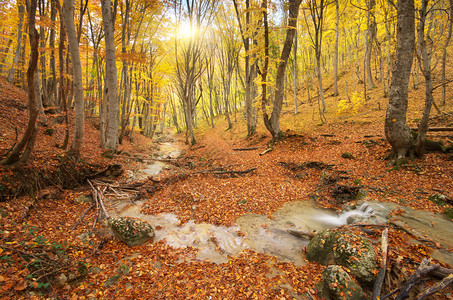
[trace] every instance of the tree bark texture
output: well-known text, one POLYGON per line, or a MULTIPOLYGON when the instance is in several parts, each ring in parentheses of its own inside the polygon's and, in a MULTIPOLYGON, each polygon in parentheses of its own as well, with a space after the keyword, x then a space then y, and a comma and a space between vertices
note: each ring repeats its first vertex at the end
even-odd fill
POLYGON ((102 12, 105 35, 106 63, 104 99, 106 107, 106 117, 105 148, 115 152, 118 146, 119 101, 118 92, 118 81, 117 74, 114 29, 114 20, 111 8, 111 0, 101 0, 102 12))
POLYGON ((415 35, 414 0, 397 0, 397 37, 396 56, 394 68, 392 72, 392 76, 389 97, 389 101, 386 114, 385 123, 385 134, 388 141, 391 144, 393 152, 398 160, 403 158, 413 146, 413 139, 409 128, 406 121, 406 117, 408 102, 408 88, 415 46, 415 35))
POLYGON ((75 111, 75 132, 73 141, 70 148, 69 152, 77 158, 80 154, 80 150, 82 145, 84 134, 84 119, 85 103, 83 97, 83 85, 82 70, 79 49, 79 45, 74 20, 74 0, 64 0, 63 9, 63 15, 68 38, 69 51, 71 56, 73 79, 73 84, 75 111))
POLYGON ((286 32, 286 36, 277 69, 276 80, 276 89, 273 104, 273 109, 270 118, 266 114, 263 117, 266 127, 270 132, 272 134, 273 140, 277 140, 281 138, 282 133, 279 124, 280 117, 282 109, 284 94, 284 77, 287 63, 291 50, 296 32, 297 22, 301 0, 289 0, 289 7, 288 26, 286 32))
POLYGON ((30 156, 35 144, 37 133, 36 123, 39 113, 39 109, 37 100, 35 96, 34 82, 35 76, 35 71, 37 67, 39 55, 38 48, 39 38, 39 34, 35 27, 35 17, 37 5, 37 0, 31 0, 28 12, 29 16, 28 23, 30 46, 30 59, 27 72, 28 94, 28 116, 29 118, 26 130, 21 140, 16 145, 11 152, 10 156, 5 159, 1 163, 5 165, 10 165, 25 162, 30 156))
POLYGON ((9 83, 13 83, 14 79, 14 75, 16 70, 16 67, 19 61, 21 54, 21 49, 23 30, 22 31, 25 8, 23 4, 19 4, 18 8, 19 14, 18 32, 16 49, 14 58, 13 59, 13 63, 8 73, 7 80, 9 83))

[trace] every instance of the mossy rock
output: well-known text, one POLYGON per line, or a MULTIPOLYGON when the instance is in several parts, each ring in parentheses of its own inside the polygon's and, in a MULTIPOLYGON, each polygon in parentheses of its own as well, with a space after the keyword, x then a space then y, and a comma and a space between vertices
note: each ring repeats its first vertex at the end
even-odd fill
POLYGON ((447 204, 448 198, 448 197, 442 194, 441 194, 436 193, 429 196, 428 199, 429 200, 439 206, 445 206, 447 204))
POLYGON ((135 246, 140 245, 148 241, 153 239, 155 235, 154 231, 151 225, 138 219, 131 218, 127 217, 120 217, 109 220, 109 224, 113 232, 118 239, 123 242, 130 246, 135 246))
POLYGON ((349 159, 355 159, 354 155, 352 153, 348 152, 344 152, 342 155, 342 158, 349 159))
POLYGON ((451 208, 446 208, 443 212, 444 216, 449 219, 452 220, 453 220, 453 208, 449 207, 451 208))
POLYGON ((327 229, 317 234, 310 242, 307 247, 306 258, 310 261, 314 261, 324 265, 334 264, 343 266, 349 269, 354 276, 360 281, 366 283, 372 283, 375 279, 374 272, 376 268, 376 256, 371 243, 362 237, 355 234, 346 229, 327 229))
POLYGON ((324 288, 332 299, 337 300, 343 299, 350 300, 361 300, 366 298, 364 293, 360 285, 356 283, 342 267, 337 265, 330 265, 322 272, 322 276, 323 280, 324 288))

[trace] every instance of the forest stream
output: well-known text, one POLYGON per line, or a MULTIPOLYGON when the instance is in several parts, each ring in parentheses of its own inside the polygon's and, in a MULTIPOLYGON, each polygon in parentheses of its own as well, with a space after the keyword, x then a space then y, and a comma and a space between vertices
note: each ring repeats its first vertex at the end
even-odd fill
MULTIPOLYGON (((296 265, 305 265, 302 249, 307 246, 309 240, 289 233, 288 230, 299 231, 318 232, 327 228, 339 226, 355 221, 366 223, 383 224, 389 221, 402 222, 422 235, 440 244, 440 248, 432 252, 432 257, 453 266, 453 253, 447 249, 453 249, 453 223, 439 215, 429 212, 417 210, 392 203, 385 203, 369 200, 360 202, 357 206, 347 207, 340 212, 319 208, 310 200, 286 203, 271 216, 248 213, 236 219, 233 226, 229 227, 191 221, 182 224, 176 215, 171 213, 162 213, 155 215, 148 215, 141 213, 142 206, 147 205, 146 200, 133 203, 127 200, 110 208, 112 216, 135 217, 150 223, 155 229, 156 234, 155 241, 165 240, 168 245, 177 248, 192 247, 198 249, 197 259, 217 263, 223 263, 228 262, 230 256, 238 255, 241 250, 248 249, 274 256, 282 262, 292 262, 296 265), (396 216, 390 216, 390 212, 395 209, 399 209, 402 213, 396 216)), ((159 174, 164 168, 169 167, 161 160, 177 158, 182 151, 172 142, 165 142, 160 144, 159 149, 156 155, 157 159, 146 166, 141 172, 146 176, 154 176, 159 174)), ((421 243, 415 239, 408 242, 415 244, 421 243)))

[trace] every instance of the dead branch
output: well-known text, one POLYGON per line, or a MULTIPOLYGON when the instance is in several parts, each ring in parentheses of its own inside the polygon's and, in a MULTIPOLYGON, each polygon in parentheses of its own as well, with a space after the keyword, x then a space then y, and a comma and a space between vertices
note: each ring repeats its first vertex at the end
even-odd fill
POLYGON ((256 167, 241 171, 236 171, 232 170, 230 171, 226 170, 218 171, 214 171, 211 173, 219 175, 228 174, 231 176, 246 174, 251 172, 257 169, 256 167))
POLYGON ((401 289, 400 293, 396 296, 395 300, 402 300, 408 297, 409 297, 409 293, 412 288, 417 284, 427 275, 440 267, 438 264, 434 265, 430 265, 431 259, 428 259, 424 258, 421 263, 418 269, 417 270, 401 288, 401 289))
POLYGON ((422 234, 411 228, 404 222, 399 220, 389 220, 388 222, 393 225, 411 235, 415 238, 421 242, 425 243, 436 244, 436 242, 430 239, 423 236, 422 234))
POLYGON ((261 149, 263 147, 252 147, 248 148, 233 148, 233 151, 249 151, 261 149))
POLYGON ((388 246, 388 228, 385 228, 382 234, 381 246, 382 252, 382 258, 383 260, 381 269, 380 269, 376 280, 374 285, 372 299, 375 300, 380 299, 381 289, 384 282, 386 269, 387 262, 388 246))
MULTIPOLYGON (((430 127, 429 129, 428 127, 428 132, 453 132, 453 127, 430 127)), ((418 129, 418 128, 411 128, 409 129, 417 133, 418 129)))
POLYGON ((288 229, 287 232, 294 236, 303 238, 308 239, 312 239, 316 234, 316 232, 305 231, 301 230, 296 230, 288 229))
POLYGON ((104 198, 103 195, 107 187, 104 187, 103 191, 100 190, 99 187, 94 187, 90 180, 87 180, 91 187, 93 192, 93 199, 95 200, 97 208, 98 207, 100 207, 102 212, 107 219, 111 218, 110 217, 104 205, 103 198, 104 198))
POLYGON ((71 230, 72 231, 82 222, 87 212, 93 208, 94 206, 95 208, 95 203, 93 203, 90 207, 86 209, 79 219, 74 225, 71 230))
POLYGON ((267 154, 267 153, 272 151, 274 149, 272 148, 267 148, 267 149, 260 153, 259 155, 261 156, 267 154))
POLYGON ((450 275, 446 277, 441 281, 436 283, 430 287, 421 292, 417 297, 416 300, 422 300, 431 295, 447 287, 453 282, 453 274, 450 274, 450 275))

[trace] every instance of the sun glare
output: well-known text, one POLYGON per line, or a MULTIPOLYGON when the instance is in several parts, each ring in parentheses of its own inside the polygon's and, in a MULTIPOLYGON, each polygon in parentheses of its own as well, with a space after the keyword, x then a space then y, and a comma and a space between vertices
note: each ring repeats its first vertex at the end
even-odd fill
POLYGON ((193 37, 195 32, 195 29, 190 26, 190 24, 186 23, 182 23, 181 25, 180 23, 179 29, 177 32, 177 33, 179 37, 188 38, 193 37))

